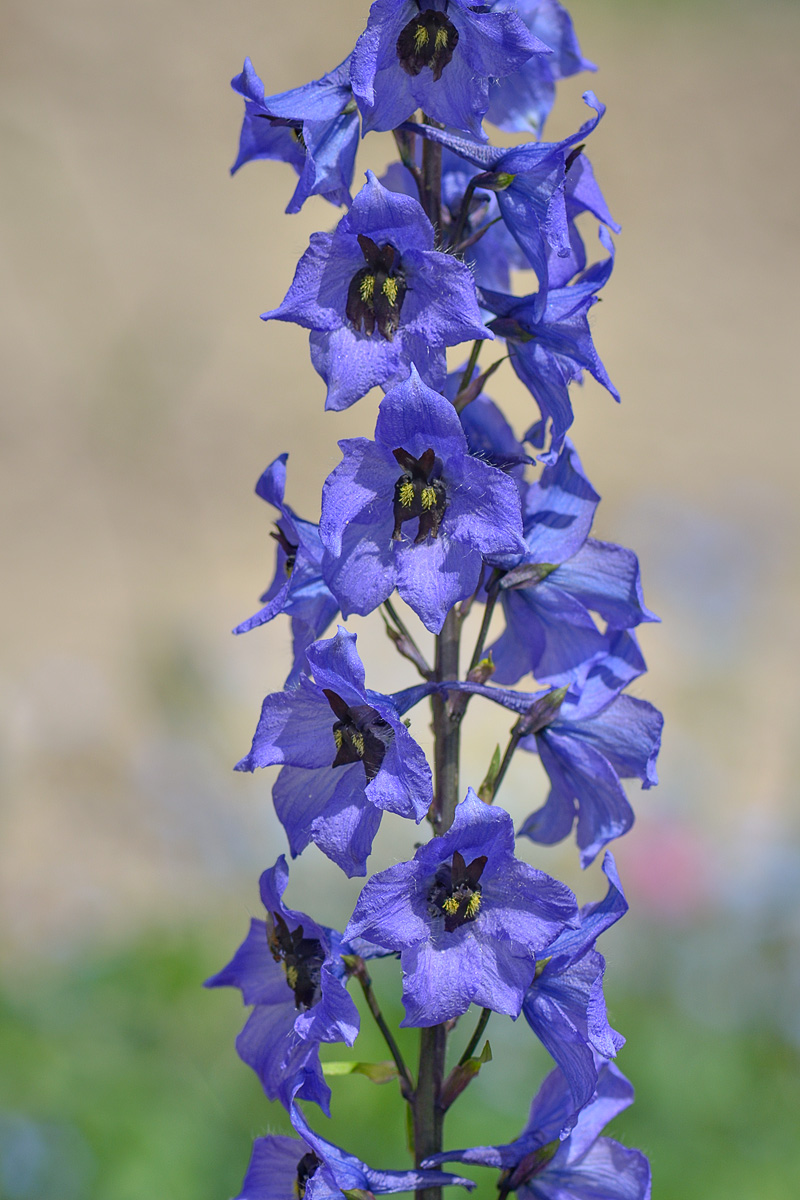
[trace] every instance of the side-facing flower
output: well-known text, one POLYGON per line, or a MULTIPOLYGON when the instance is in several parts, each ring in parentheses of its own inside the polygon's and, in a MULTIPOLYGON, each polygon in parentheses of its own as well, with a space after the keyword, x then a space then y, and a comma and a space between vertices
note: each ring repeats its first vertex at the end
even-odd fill
POLYGON ((532 1103, 527 1125, 517 1139, 510 1144, 444 1152, 425 1160, 425 1166, 454 1161, 500 1168, 502 1172, 498 1186, 502 1198, 515 1191, 522 1200, 649 1200, 651 1190, 649 1162, 641 1152, 624 1147, 614 1140, 600 1136, 605 1125, 633 1102, 633 1087, 613 1064, 609 1063, 600 1068, 596 1096, 577 1115, 566 1080, 558 1068, 549 1074, 532 1103))
POLYGON ((505 630, 491 648, 495 669, 493 681, 512 685, 530 670, 540 682, 557 686, 583 682, 594 660, 606 654, 614 631, 659 619, 644 606, 637 556, 625 548, 587 537, 599 497, 588 481, 574 447, 567 441, 555 464, 546 466, 539 480, 525 487, 522 493, 523 528, 527 551, 499 581, 498 591, 506 622, 505 630), (606 623, 606 633, 599 632, 591 613, 597 613, 606 623))
POLYGON ((300 177, 286 211, 296 214, 309 196, 318 194, 338 206, 349 203, 359 134, 359 117, 350 85, 350 57, 341 65, 318 80, 280 94, 266 96, 264 86, 248 57, 241 72, 230 84, 246 101, 238 155, 230 173, 253 159, 271 159, 289 162, 300 177))
POLYGON ((452 256, 434 250, 434 229, 417 200, 385 189, 370 170, 366 182, 333 234, 316 233, 299 263, 290 289, 280 307, 262 314, 262 319, 295 322, 310 330, 312 364, 328 386, 326 408, 344 410, 375 386, 386 388, 407 378, 412 362, 428 384, 439 389, 446 377, 445 347, 465 341, 493 337, 481 320, 474 281, 467 267, 452 256))
POLYGON ((491 83, 487 119, 499 128, 513 132, 532 132, 539 138, 554 101, 556 80, 587 70, 593 71, 597 68, 581 54, 570 15, 557 0, 517 0, 516 10, 529 31, 554 52, 549 56, 533 56, 523 65, 504 79, 491 83))
POLYGON ((522 1012, 529 1025, 563 1072, 576 1110, 588 1103, 597 1088, 599 1060, 613 1058, 625 1039, 609 1025, 603 991, 604 959, 594 947, 597 937, 624 915, 628 907, 611 852, 606 852, 602 868, 609 881, 608 893, 602 901, 585 905, 581 910, 578 927, 566 930, 548 947, 548 957, 538 964, 534 981, 525 996, 522 1012))
POLYGON ((589 268, 572 285, 548 291, 543 308, 540 293, 520 298, 482 290, 481 301, 483 306, 496 315, 490 326, 497 335, 507 340, 513 369, 531 392, 539 407, 542 419, 542 441, 546 422, 551 422, 549 451, 539 457, 545 462, 554 462, 564 443, 565 436, 574 419, 569 393, 569 383, 582 378, 584 371, 588 371, 618 402, 620 397, 595 349, 588 320, 588 312, 597 301, 597 293, 607 282, 613 267, 613 243, 602 225, 599 234, 602 243, 609 251, 609 257, 589 268))
POLYGON ((301 675, 297 687, 265 697, 250 753, 237 764, 236 770, 253 770, 275 764, 285 764, 272 790, 276 812, 287 834, 292 855, 297 856, 312 841, 350 876, 366 873, 366 862, 384 810, 421 822, 432 801, 431 774, 424 753, 414 741, 400 717, 430 689, 425 685, 391 696, 366 690, 364 669, 356 649, 356 637, 340 626, 335 637, 315 642, 306 653, 314 679, 301 675))
POLYGON ((403 977, 404 1026, 431 1026, 464 1014, 472 1003, 518 1017, 526 991, 532 982, 537 959, 576 916, 575 898, 567 887, 515 858, 513 823, 506 811, 482 803, 471 788, 457 809, 451 830, 419 848, 413 859, 373 876, 362 891, 344 936, 362 935, 380 946, 400 953, 403 977))
POLYGON ((563 689, 547 694, 532 707, 527 720, 530 731, 520 740, 520 747, 538 753, 552 785, 544 805, 526 820, 519 832, 537 843, 554 844, 568 836, 577 820, 576 835, 583 867, 588 866, 604 846, 630 829, 635 817, 620 780, 637 777, 645 790, 657 784, 656 761, 660 746, 663 719, 658 710, 645 701, 621 693, 621 688, 645 668, 632 634, 621 630, 613 640, 610 654, 593 666, 580 693, 563 689))
POLYGON ((512 478, 470 455, 466 438, 454 406, 430 389, 413 370, 408 380, 388 393, 380 405, 374 442, 361 438, 340 441, 344 459, 323 486, 320 534, 326 550, 322 573, 345 614, 366 615, 388 598, 395 587, 431 631, 439 633, 450 607, 476 590, 484 558, 501 561, 524 550, 517 488, 512 478))
POLYGON ((207 987, 232 986, 240 989, 245 1004, 255 1006, 236 1043, 239 1056, 256 1072, 269 1099, 278 1099, 288 1108, 294 1096, 315 1102, 328 1114, 330 1090, 324 1080, 319 1060, 320 1042, 342 1042, 352 1046, 359 1031, 359 1018, 355 1004, 345 989, 342 940, 340 934, 285 906, 282 897, 288 882, 288 867, 282 855, 273 867, 263 872, 260 882, 261 898, 267 914, 266 920, 252 919, 248 935, 228 965, 205 982, 207 987))
POLYGON ((291 617, 294 655, 293 667, 287 682, 296 682, 300 672, 306 668, 305 652, 310 644, 320 637, 338 612, 338 604, 322 578, 321 565, 323 550, 317 525, 299 518, 284 501, 287 454, 282 454, 267 467, 256 484, 256 494, 279 511, 276 529, 270 536, 276 541, 276 567, 273 581, 261 598, 263 607, 255 614, 235 627, 234 634, 241 634, 266 623, 282 612, 291 617))
POLYGON ((534 54, 548 56, 553 52, 528 31, 514 11, 494 11, 458 0, 374 0, 366 28, 358 40, 352 56, 352 86, 363 115, 364 131, 395 129, 419 107, 439 122, 482 136, 481 120, 489 104, 489 82, 512 73, 534 54))

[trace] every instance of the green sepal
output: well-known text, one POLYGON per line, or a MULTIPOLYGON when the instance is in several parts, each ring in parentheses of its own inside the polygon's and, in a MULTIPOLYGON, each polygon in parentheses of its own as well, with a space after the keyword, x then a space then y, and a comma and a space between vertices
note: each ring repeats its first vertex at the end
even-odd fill
POLYGON ((390 1061, 376 1062, 378 1063, 345 1061, 336 1060, 322 1063, 323 1075, 328 1076, 342 1076, 354 1074, 362 1074, 372 1082, 379 1084, 387 1083, 398 1077, 398 1071, 396 1065, 390 1061))
POLYGON ((343 1196, 347 1197, 347 1200, 374 1200, 374 1193, 365 1189, 356 1188, 354 1189, 342 1189, 343 1196))
POLYGON ((492 804, 496 785, 501 763, 501 753, 499 743, 495 748, 489 768, 483 781, 480 785, 477 794, 480 800, 487 804, 492 804))

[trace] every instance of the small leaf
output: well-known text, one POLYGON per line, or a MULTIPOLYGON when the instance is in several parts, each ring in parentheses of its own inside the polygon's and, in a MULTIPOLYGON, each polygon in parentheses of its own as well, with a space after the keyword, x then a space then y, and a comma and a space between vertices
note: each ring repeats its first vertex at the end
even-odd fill
POLYGON ((322 1064, 324 1076, 342 1076, 354 1074, 362 1074, 372 1082, 380 1084, 388 1082, 398 1077, 398 1071, 394 1063, 389 1061, 374 1063, 364 1062, 342 1061, 327 1061, 322 1064))
POLYGON ((484 803, 491 804, 493 800, 496 783, 501 763, 501 756, 500 747, 498 743, 493 754, 489 768, 485 777, 478 790, 477 795, 484 803))
POLYGON ((342 1189, 342 1194, 349 1200, 374 1200, 374 1193, 365 1189, 355 1188, 353 1189, 342 1189))
POLYGON ((472 1057, 464 1063, 454 1067, 445 1081, 442 1088, 440 1103, 445 1112, 478 1074, 482 1066, 492 1060, 492 1054, 490 1044, 487 1040, 479 1057, 472 1057))

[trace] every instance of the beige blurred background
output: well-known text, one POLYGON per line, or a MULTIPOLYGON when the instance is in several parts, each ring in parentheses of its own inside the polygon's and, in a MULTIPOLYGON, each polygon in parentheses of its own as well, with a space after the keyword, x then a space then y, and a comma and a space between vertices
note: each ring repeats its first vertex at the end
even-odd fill
MULTIPOLYGON (((262 695, 280 687, 289 663, 283 621, 234 641, 227 630, 254 610, 272 571, 271 513, 251 492, 261 469, 282 450, 290 451, 289 498, 302 515, 317 518, 320 482, 337 461, 336 438, 372 432, 376 396, 341 414, 326 414, 303 330, 257 319, 282 298, 310 232, 333 224, 336 210, 314 198, 296 218, 282 215, 295 181, 285 164, 253 163, 229 179, 242 111, 227 83, 248 53, 272 92, 315 78, 344 58, 366 20, 362 0, 227 0, 4 0, 0 43, 2 456, 3 587, 0 764, 0 959, 12 976, 25 963, 122 943, 149 925, 216 919, 235 932, 255 903, 255 876, 285 845, 269 809, 269 779, 231 775, 230 765, 247 749, 262 695)), ((724 970, 735 971, 744 925, 757 943, 762 913, 780 913, 791 950, 766 989, 782 1029, 797 1037, 798 806, 798 432, 798 57, 800 14, 796 3, 674 3, 574 0, 571 9, 583 50, 602 70, 563 84, 547 136, 562 136, 585 118, 579 92, 591 85, 609 108, 587 151, 622 231, 615 274, 593 319, 598 348, 624 399, 619 409, 591 380, 576 398, 575 441, 602 500, 597 531, 639 552, 648 602, 664 619, 641 636, 651 672, 632 689, 666 712, 661 788, 632 795, 639 821, 618 852, 643 931, 667 925, 689 941, 698 915, 714 911, 731 937, 724 970)), ((412 681, 374 621, 356 622, 374 685, 390 690, 412 681)), ((340 887, 325 859, 309 854, 295 869, 303 889, 326 892, 342 918, 358 887, 340 887)), ((479 779, 506 720, 475 715, 467 738, 466 783, 479 779)), ((522 818, 543 795, 537 764, 527 760, 510 776, 505 803, 522 818)), ((585 896, 599 894, 597 873, 578 880, 573 847, 528 857, 568 876, 585 896)), ((516 382, 500 371, 494 391, 522 432, 535 414, 516 382)), ((364 144, 356 171, 384 167, 392 148, 383 137, 364 144)), ((739 1019, 740 987, 712 997, 715 1017, 739 1019)), ((376 865, 399 855, 397 827, 382 836, 376 865)))

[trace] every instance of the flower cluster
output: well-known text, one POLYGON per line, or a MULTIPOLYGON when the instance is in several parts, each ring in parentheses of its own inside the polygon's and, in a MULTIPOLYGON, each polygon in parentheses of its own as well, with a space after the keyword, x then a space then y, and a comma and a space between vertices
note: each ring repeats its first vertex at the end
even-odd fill
POLYGON ((374 0, 363 32, 341 65, 314 82, 270 96, 248 58, 233 84, 246 106, 235 170, 256 157, 290 162, 299 176, 287 212, 317 195, 346 210, 332 231, 313 234, 283 301, 262 319, 294 322, 309 330, 311 363, 326 385, 325 407, 342 411, 378 387, 383 391, 373 436, 340 441, 341 459, 323 484, 319 524, 300 518, 286 502, 287 454, 277 456, 259 478, 256 493, 275 510, 275 573, 257 612, 234 630, 248 633, 283 613, 292 618, 293 662, 283 689, 267 694, 241 772, 279 766, 271 797, 293 858, 314 845, 349 877, 366 875, 380 821, 430 823, 432 836, 405 860, 368 877, 342 933, 284 904, 290 873, 283 854, 260 878, 263 909, 232 959, 207 985, 236 987, 251 1010, 236 1047, 271 1099, 283 1104, 295 1135, 257 1138, 240 1200, 327 1200, 412 1190, 425 1200, 440 1200, 442 1185, 474 1186, 472 1180, 441 1172, 446 1161, 496 1169, 501 1198, 513 1192, 529 1200, 648 1200, 651 1176, 645 1156, 601 1135, 604 1125, 632 1101, 632 1088, 613 1061, 625 1039, 608 1024, 597 938, 628 910, 613 856, 605 851, 606 897, 580 908, 569 888, 524 861, 520 852, 574 835, 583 867, 632 826, 635 814, 621 780, 654 786, 661 730, 658 710, 626 689, 646 671, 635 628, 658 619, 646 606, 635 553, 591 535, 599 497, 569 435, 575 419, 569 387, 587 373, 619 400, 594 344, 589 314, 613 271, 615 224, 584 150, 606 110, 591 91, 583 96, 593 115, 574 134, 553 143, 541 139, 559 78, 595 68, 582 54, 569 15, 557 0, 374 0), (312 1129, 303 1102, 330 1114, 331 1092, 319 1054, 322 1043, 355 1044, 360 1018, 350 989, 361 991, 393 1062, 349 1064, 372 1081, 396 1078, 413 1133, 414 1170, 375 1170, 312 1129), (523 1133, 506 1144, 445 1150, 442 1118, 492 1055, 478 1046, 492 1012, 542 1042, 556 1064, 534 1098, 523 1133), (421 682, 401 690, 369 686, 353 632, 333 620, 376 613, 421 682), (489 700, 507 711, 514 727, 479 785, 459 790, 459 736, 468 711, 489 700), (420 1029, 420 1069, 410 1070, 382 1013, 366 964, 376 957, 399 959, 405 1027, 420 1029), (484 388, 506 360, 532 397, 530 426, 519 438, 484 388), (513 759, 522 796, 535 754, 551 784, 544 805, 517 820, 495 802, 513 759), (359 133, 392 131, 401 159, 352 194, 359 133), (474 1005, 479 1011, 474 1031, 451 1073, 444 1075, 446 1044, 474 1005), (406 714, 430 704, 433 771, 406 714), (483 122, 533 139, 509 148, 492 145, 483 122), (461 670, 458 647, 472 620, 476 638, 469 665, 461 670), (448 375, 447 349, 471 342, 466 363, 448 375), (512 271, 534 279, 527 295, 511 292, 512 271), (496 357, 484 370, 477 364, 493 343, 496 357), (436 638, 432 657, 420 647, 428 633, 436 638))

